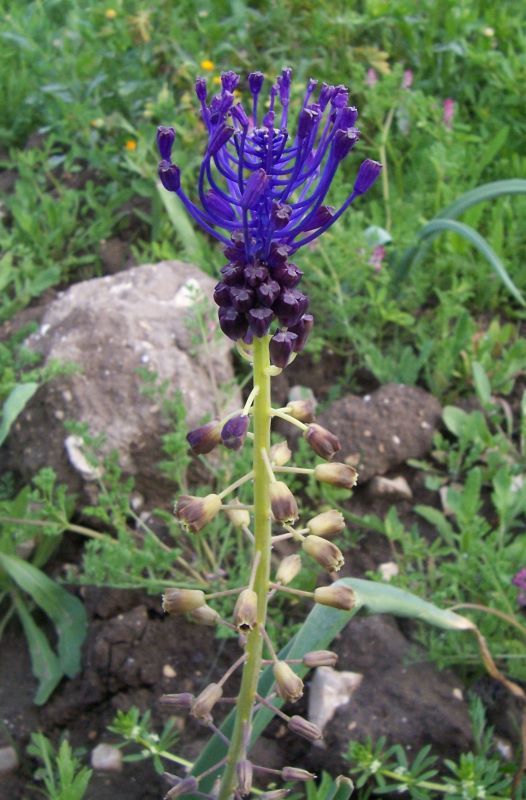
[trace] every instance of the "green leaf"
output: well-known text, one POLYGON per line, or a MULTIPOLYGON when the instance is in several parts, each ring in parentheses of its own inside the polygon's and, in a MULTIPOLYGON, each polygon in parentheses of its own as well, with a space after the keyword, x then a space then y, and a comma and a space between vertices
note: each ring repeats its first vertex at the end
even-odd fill
POLYGON ((13 592, 13 602, 22 625, 29 649, 33 673, 39 683, 34 702, 38 705, 44 704, 48 699, 60 681, 64 674, 59 661, 49 644, 45 636, 33 619, 22 599, 17 594, 13 592))
POLYGON ((475 189, 465 193, 461 196, 449 206, 442 210, 437 216, 441 218, 447 218, 452 219, 459 216, 471 207, 479 203, 490 200, 503 195, 526 194, 526 180, 522 179, 507 179, 481 185, 475 189))
POLYGON ((87 630, 87 618, 83 604, 75 597, 49 578, 40 570, 29 563, 17 557, 0 553, 0 566, 23 591, 30 595, 33 600, 50 618, 55 626, 58 636, 58 654, 61 668, 68 677, 73 677, 80 670, 80 652, 87 630))
POLYGON ((29 383, 18 384, 14 387, 6 399, 3 406, 2 417, 0 424, 0 446, 3 444, 9 433, 12 425, 23 410, 28 402, 35 393, 39 387, 39 383, 27 382, 29 383))
POLYGON ((461 409, 453 406, 446 406, 443 411, 443 420, 448 430, 456 436, 460 438, 468 420, 468 414, 461 409))
POLYGON ((180 201, 172 194, 168 192, 158 182, 157 187, 162 201, 183 248, 184 255, 195 262, 200 263, 202 256, 202 250, 200 242, 190 221, 180 201))
POLYGON ((491 386, 487 375, 481 363, 479 362, 474 362, 472 368, 473 377, 477 394, 482 405, 486 406, 491 403, 491 386))
POLYGON ((354 790, 354 784, 350 778, 339 775, 336 779, 334 788, 326 799, 328 800, 349 800, 354 790))
MULTIPOLYGON (((302 658, 306 652, 326 648, 356 613, 362 609, 370 613, 385 613, 416 619, 449 631, 464 631, 473 629, 472 623, 467 619, 453 612, 444 610, 403 590, 388 584, 352 578, 342 578, 334 584, 352 588, 356 594, 356 604, 352 611, 346 612, 317 604, 313 607, 304 623, 296 635, 279 654, 280 658, 302 658)), ((199 774, 225 758, 227 746, 219 736, 213 735, 194 765, 193 774, 199 774)), ((269 708, 263 707, 256 714, 253 721, 251 744, 255 742, 265 729, 274 715, 269 708)), ((274 682, 272 668, 268 667, 262 673, 258 686, 258 694, 267 697, 274 682)), ((220 728, 228 738, 232 732, 236 713, 234 708, 220 728)), ((208 791, 219 774, 214 772, 200 783, 200 791, 208 791)), ((301 676, 307 672, 307 668, 301 665, 295 670, 301 676)), ((279 699, 273 701, 276 707, 281 707, 283 701, 279 699)))

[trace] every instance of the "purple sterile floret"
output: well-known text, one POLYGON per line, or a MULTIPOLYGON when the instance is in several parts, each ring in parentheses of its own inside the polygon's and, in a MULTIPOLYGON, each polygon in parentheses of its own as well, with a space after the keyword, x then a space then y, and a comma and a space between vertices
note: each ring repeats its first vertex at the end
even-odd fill
POLYGON ((297 339, 297 335, 289 331, 278 331, 271 339, 269 345, 271 363, 278 367, 285 368, 294 350, 294 344, 297 339))
POLYGON ((223 244, 227 263, 221 270, 221 280, 213 290, 221 328, 230 338, 248 343, 269 333, 274 322, 283 327, 272 338, 275 358, 284 363, 287 359, 279 352, 300 352, 314 323, 308 312, 308 298, 297 289, 304 273, 290 260, 298 249, 314 240, 335 223, 348 207, 371 187, 379 174, 382 165, 368 159, 360 166, 353 189, 339 208, 328 206, 331 184, 343 161, 358 143, 357 109, 349 103, 349 89, 343 85, 334 86, 309 78, 300 107, 294 112, 290 108, 292 71, 286 66, 273 84, 269 83, 268 102, 261 97, 264 78, 262 72, 252 72, 248 77, 249 98, 242 103, 237 100, 240 84, 239 76, 233 71, 222 72, 219 92, 209 96, 204 78, 196 78, 195 89, 208 139, 201 163, 195 197, 186 194, 182 187, 179 167, 171 162, 175 128, 159 127, 157 134, 157 143, 161 158, 159 177, 165 189, 176 193, 187 211, 204 230, 223 244))

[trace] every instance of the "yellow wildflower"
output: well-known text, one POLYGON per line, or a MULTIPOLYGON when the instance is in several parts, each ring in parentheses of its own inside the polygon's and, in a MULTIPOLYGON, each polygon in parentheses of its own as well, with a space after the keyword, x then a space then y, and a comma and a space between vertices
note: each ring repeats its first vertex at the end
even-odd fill
POLYGON ((134 139, 130 139, 126 141, 125 145, 125 149, 131 152, 136 150, 137 146, 137 142, 134 139))
POLYGON ((217 85, 221 84, 221 80, 219 76, 214 76, 212 80, 212 83, 217 85))
POLYGON ((213 70, 215 66, 214 62, 208 59, 205 59, 201 61, 200 65, 202 69, 207 71, 211 71, 213 70))
POLYGON ((117 11, 116 10, 112 8, 108 8, 105 12, 105 17, 110 20, 111 20, 115 19, 117 15, 117 11))

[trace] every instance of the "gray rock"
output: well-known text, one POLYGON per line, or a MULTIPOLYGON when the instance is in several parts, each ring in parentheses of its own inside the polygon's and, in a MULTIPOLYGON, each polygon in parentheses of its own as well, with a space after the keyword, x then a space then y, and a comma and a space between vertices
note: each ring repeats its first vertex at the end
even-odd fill
POLYGON ((339 437, 342 447, 337 460, 349 462, 359 470, 359 485, 376 475, 382 475, 411 458, 420 458, 430 451, 433 436, 441 421, 441 406, 435 398, 420 388, 397 384, 386 384, 372 394, 361 397, 348 395, 333 403, 319 416, 319 422, 339 437))
MULTIPOLYGON (((45 362, 75 363, 79 370, 67 377, 60 377, 41 387, 15 425, 9 439, 9 461, 28 478, 45 465, 53 467, 61 480, 77 491, 97 476, 85 459, 79 440, 65 432, 63 421, 74 420, 87 424, 91 435, 105 435, 104 453, 117 449, 124 473, 136 476, 139 490, 150 500, 163 494, 163 483, 156 466, 161 457, 161 436, 168 428, 162 412, 160 394, 145 392, 145 384, 137 372, 141 366, 157 374, 159 383, 165 383, 170 394, 176 390, 181 392, 188 414, 188 425, 195 426, 219 404, 223 413, 241 404, 237 389, 233 392, 233 372, 229 355, 230 343, 217 329, 216 309, 211 298, 214 281, 192 265, 172 261, 136 267, 117 274, 76 284, 60 295, 46 309, 38 331, 29 338, 27 345, 44 356, 45 362), (196 304, 202 304, 211 339, 206 347, 196 340, 196 304), (228 384, 230 397, 223 391, 228 384)), ((164 489, 165 496, 170 497, 174 487, 164 489)))
POLYGON ((0 748, 0 775, 5 775, 14 771, 18 768, 19 764, 18 756, 15 747, 10 746, 0 748))
MULTIPOLYGON (((374 741, 385 735, 389 744, 401 744, 408 752, 409 758, 425 745, 431 745, 434 755, 456 758, 460 753, 468 751, 472 745, 471 728, 467 705, 463 697, 460 680, 450 671, 440 670, 427 660, 425 652, 414 647, 401 631, 393 618, 388 616, 374 616, 367 618, 356 618, 351 621, 333 647, 339 654, 339 667, 363 674, 363 678, 347 705, 339 707, 325 733, 327 748, 322 757, 323 767, 331 772, 344 770, 346 762, 343 757, 351 740, 365 741, 369 737, 374 741)), ((312 748, 310 755, 313 759, 319 759, 312 748)), ((319 768, 319 763, 310 763, 311 768, 319 768)))
POLYGON ((121 750, 109 744, 98 744, 93 750, 91 754, 91 764, 93 769, 108 772, 121 772, 123 764, 123 758, 121 750))
POLYGON ((393 501, 402 500, 410 501, 413 497, 412 491, 405 477, 399 476, 393 478, 389 478, 382 476, 374 476, 368 485, 369 495, 374 498, 388 499, 393 501))

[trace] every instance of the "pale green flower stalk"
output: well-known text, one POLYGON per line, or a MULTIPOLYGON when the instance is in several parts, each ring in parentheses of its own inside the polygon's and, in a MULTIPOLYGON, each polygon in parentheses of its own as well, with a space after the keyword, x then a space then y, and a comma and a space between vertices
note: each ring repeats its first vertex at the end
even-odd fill
MULTIPOLYGON (((240 79, 234 72, 222 73, 222 91, 208 102, 205 80, 197 79, 196 90, 209 139, 201 167, 198 190, 200 206, 193 203, 181 188, 179 168, 170 160, 176 133, 173 128, 160 127, 157 138, 161 159, 158 173, 165 189, 175 192, 197 222, 225 245, 226 264, 214 292, 221 328, 253 367, 253 388, 242 410, 192 431, 187 438, 194 453, 204 455, 220 444, 235 451, 243 446, 252 426, 253 470, 227 488, 204 497, 180 496, 175 515, 188 530, 196 534, 222 512, 254 542, 249 584, 225 592, 206 595, 202 590, 168 589, 162 603, 169 614, 186 614, 198 624, 227 624, 239 632, 243 653, 218 682, 208 685, 197 698, 187 693, 165 696, 162 700, 173 708, 186 709, 200 722, 217 732, 213 720, 216 706, 223 701, 223 688, 234 671, 242 670, 241 686, 235 702, 235 722, 225 759, 199 775, 171 779, 172 786, 165 797, 201 797, 228 800, 251 796, 258 772, 286 781, 307 781, 316 776, 291 766, 275 773, 251 763, 248 750, 255 705, 269 705, 286 722, 289 730, 311 741, 322 738, 320 729, 298 715, 289 716, 273 705, 273 696, 292 704, 303 695, 303 682, 293 669, 297 661, 280 660, 265 629, 268 603, 276 591, 286 591, 324 605, 350 611, 355 603, 352 589, 343 585, 322 587, 311 593, 288 587, 301 568, 300 553, 285 558, 271 581, 271 554, 273 541, 289 538, 331 574, 343 567, 343 554, 330 538, 344 528, 343 516, 335 509, 313 517, 304 527, 297 525, 299 507, 284 478, 287 473, 313 475, 315 479, 350 489, 356 484, 357 472, 347 464, 327 463, 312 469, 285 466, 291 455, 286 443, 270 448, 271 422, 276 417, 300 428, 310 447, 328 463, 340 448, 337 437, 316 423, 309 403, 297 402, 276 410, 271 406, 271 377, 281 372, 303 349, 313 324, 308 298, 296 288, 303 274, 289 257, 330 227, 357 198, 368 190, 380 173, 381 165, 368 159, 361 164, 352 191, 338 211, 324 204, 332 180, 342 161, 358 141, 357 110, 348 104, 348 89, 323 84, 314 100, 317 81, 309 80, 293 138, 287 130, 292 71, 285 69, 270 90, 268 110, 260 120, 258 110, 263 74, 254 72, 247 78, 252 100, 248 114, 233 98, 240 79), (263 698, 256 692, 264 659, 272 663, 276 694, 263 698), (209 603, 222 594, 237 594, 232 621, 222 620, 209 603), (248 481, 253 485, 253 503, 247 507, 225 499, 248 481), (200 786, 203 778, 221 772, 220 783, 212 795, 200 786), (280 121, 276 120, 278 98, 281 106, 280 121)), ((336 656, 328 650, 304 654, 301 665, 311 667, 335 664, 336 656)), ((287 792, 278 788, 266 796, 279 800, 287 792)))

